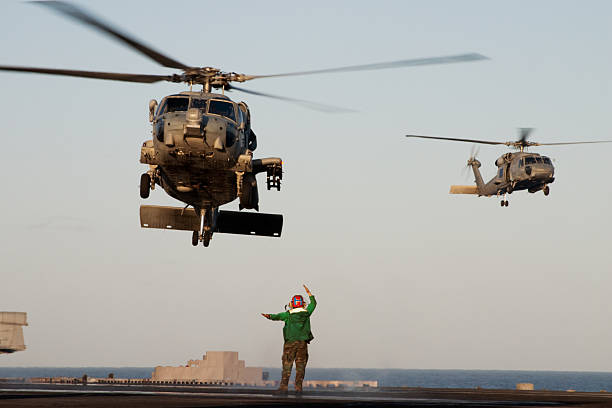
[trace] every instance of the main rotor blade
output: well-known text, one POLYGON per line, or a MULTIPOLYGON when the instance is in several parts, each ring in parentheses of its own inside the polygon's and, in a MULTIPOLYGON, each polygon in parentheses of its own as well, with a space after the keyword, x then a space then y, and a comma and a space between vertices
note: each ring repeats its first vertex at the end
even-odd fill
POLYGON ((234 86, 235 85, 229 85, 227 89, 240 91, 249 94, 271 98, 288 102, 295 103, 307 108, 327 113, 342 113, 357 112, 351 109, 333 106, 305 100, 270 94, 246 89, 234 86))
POLYGON ((162 81, 172 81, 172 76, 164 75, 154 75, 138 74, 118 73, 100 72, 90 71, 72 70, 30 67, 12 66, 4 66, 0 65, 0 70, 5 71, 9 71, 29 73, 38 73, 45 74, 89 78, 111 80, 142 83, 152 83, 162 81))
POLYGON ((570 142, 550 143, 539 143, 535 142, 529 144, 536 146, 545 146, 564 145, 585 144, 589 144, 608 143, 612 143, 612 140, 605 140, 601 141, 590 141, 574 142, 570 142))
POLYGON ((504 142, 499 142, 489 141, 470 139, 455 138, 441 137, 432 136, 414 135, 406 135, 406 137, 421 138, 427 139, 444 140, 454 141, 467 142, 484 144, 495 145, 505 145, 508 143, 504 142))
POLYGON ((146 46, 140 42, 112 27, 108 24, 90 14, 84 10, 70 3, 59 1, 32 1, 34 4, 48 7, 59 13, 72 18, 84 24, 91 26, 104 33, 114 38, 147 56, 165 67, 176 68, 185 70, 189 67, 146 46))
POLYGON ((245 75, 246 80, 275 77, 306 75, 331 73, 361 71, 375 70, 415 66, 443 64, 484 60, 488 58, 480 54, 475 53, 458 55, 404 60, 370 64, 350 66, 298 72, 285 73, 266 75, 245 75))

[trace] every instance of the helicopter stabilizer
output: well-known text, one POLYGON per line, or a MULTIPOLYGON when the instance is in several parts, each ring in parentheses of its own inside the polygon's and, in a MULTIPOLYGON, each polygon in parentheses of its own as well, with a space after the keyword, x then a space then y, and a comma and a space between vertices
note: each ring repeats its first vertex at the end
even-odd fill
POLYGON ((475 185, 452 185, 451 184, 449 193, 452 194, 479 194, 478 187, 475 185))
MULTIPOLYGON (((270 214, 246 212, 227 211, 221 210, 218 215, 214 232, 220 233, 276 237, 280 237, 282 232, 283 216, 280 214, 270 214)), ((178 207, 141 205, 140 210, 140 222, 142 228, 150 228, 172 230, 197 231, 200 229, 200 218, 193 208, 186 209, 178 207)))

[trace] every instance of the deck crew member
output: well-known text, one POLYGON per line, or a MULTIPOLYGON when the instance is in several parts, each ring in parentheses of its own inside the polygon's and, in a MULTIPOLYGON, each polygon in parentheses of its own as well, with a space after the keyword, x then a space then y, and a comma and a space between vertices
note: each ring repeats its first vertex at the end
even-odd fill
POLYGON ((278 314, 261 314, 268 319, 284 321, 285 323, 283 330, 284 344, 282 358, 282 373, 280 385, 278 392, 285 395, 288 391, 288 385, 294 360, 296 365, 295 388, 297 394, 301 394, 303 381, 308 358, 308 345, 314 337, 311 331, 310 317, 316 307, 316 302, 315 298, 307 287, 303 285, 305 290, 309 297, 310 303, 306 305, 302 296, 298 295, 293 296, 289 305, 289 310, 278 314))

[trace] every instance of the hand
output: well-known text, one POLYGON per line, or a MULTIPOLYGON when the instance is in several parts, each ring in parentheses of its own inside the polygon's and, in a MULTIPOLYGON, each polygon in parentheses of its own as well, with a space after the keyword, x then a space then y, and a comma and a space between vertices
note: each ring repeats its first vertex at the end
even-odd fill
POLYGON ((268 319, 270 319, 270 316, 272 315, 268 314, 261 313, 262 316, 268 319))
POLYGON ((303 286, 305 290, 308 295, 308 296, 312 296, 312 294, 306 285, 304 284, 303 286))

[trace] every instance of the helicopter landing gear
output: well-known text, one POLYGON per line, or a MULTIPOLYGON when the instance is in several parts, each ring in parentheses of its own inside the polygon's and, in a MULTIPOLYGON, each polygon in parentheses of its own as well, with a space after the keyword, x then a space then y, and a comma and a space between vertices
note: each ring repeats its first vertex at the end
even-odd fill
POLYGON ((149 174, 145 173, 141 175, 140 184, 140 194, 141 198, 145 199, 149 197, 151 186, 151 178, 149 174))
POLYGON ((196 247, 201 240, 204 247, 208 247, 212 238, 213 234, 213 229, 216 217, 216 209, 200 209, 200 227, 199 231, 193 231, 192 238, 192 245, 196 247))
POLYGON ((208 247, 210 243, 210 241, 212 237, 212 232, 208 231, 206 231, 203 236, 202 242, 204 247, 208 247))
POLYGON ((193 231, 192 238, 192 244, 194 247, 198 245, 201 240, 202 242, 204 247, 208 247, 210 245, 210 241, 212 238, 212 232, 208 231, 204 232, 201 236, 198 231, 193 231))
POLYGON ((543 191, 544 195, 547 196, 549 195, 550 191, 549 187, 547 186, 545 186, 542 191, 543 191))
POLYGON ((500 204, 503 208, 504 206, 507 207, 508 207, 509 203, 507 199, 506 201, 506 193, 505 195, 504 193, 503 198, 500 203, 500 204))

